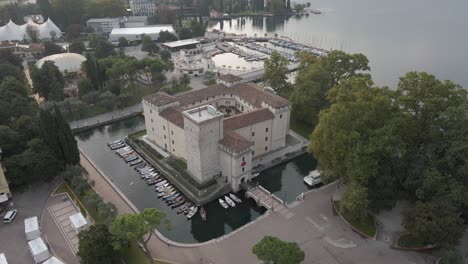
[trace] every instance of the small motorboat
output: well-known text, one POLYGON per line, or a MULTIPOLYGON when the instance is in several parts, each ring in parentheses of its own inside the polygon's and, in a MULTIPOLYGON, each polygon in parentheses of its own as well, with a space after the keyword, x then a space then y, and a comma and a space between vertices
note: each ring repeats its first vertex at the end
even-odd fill
POLYGON ((168 201, 170 201, 176 198, 181 195, 179 192, 176 193, 167 197, 163 197, 163 200, 168 201))
POLYGON ((164 185, 166 182, 167 184, 167 180, 163 180, 157 183, 156 184, 157 187, 164 185))
POLYGON ((317 170, 312 170, 314 171, 310 171, 308 175, 304 177, 304 182, 308 185, 312 187, 321 183, 321 179, 320 172, 317 170))
POLYGON ((218 200, 221 206, 226 209, 229 207, 227 203, 226 205, 226 202, 221 198, 218 199, 218 200))
POLYGON ((141 164, 140 164, 134 167, 134 170, 138 171, 142 168, 146 167, 148 165, 145 163, 141 164))
POLYGON ((158 196, 165 198, 169 197, 175 194, 177 192, 173 191, 163 191, 159 193, 158 192, 158 196))
POLYGON ((178 207, 185 203, 185 201, 186 200, 182 199, 178 201, 177 202, 172 204, 171 206, 173 209, 178 207))
POLYGON ((185 216, 186 215, 190 212, 192 205, 193 204, 188 204, 186 209, 184 211, 185 216))
POLYGON ((130 164, 130 166, 134 166, 139 164, 143 162, 143 160, 142 159, 139 159, 132 161, 128 164, 130 164))
POLYGON ((231 199, 235 201, 237 203, 242 203, 242 200, 240 199, 235 195, 231 193, 229 195, 231 199))
POLYGON ((183 197, 181 196, 179 196, 171 200, 166 201, 168 205, 172 205, 180 201, 181 200, 183 200, 183 197))
POLYGON ((206 221, 206 212, 204 208, 202 206, 200 210, 200 215, 203 220, 206 221))
POLYGON ((176 213, 179 214, 183 213, 187 208, 187 206, 185 205, 183 205, 177 209, 176 213))
POLYGON ((147 185, 152 185, 156 184, 157 180, 156 178, 152 178, 154 179, 150 179, 147 181, 147 185))
POLYGON ((252 177, 250 178, 257 178, 255 177, 259 176, 260 173, 256 173, 252 174, 252 177))
POLYGON ((128 163, 135 160, 139 158, 137 155, 135 155, 125 158, 125 161, 128 163))
POLYGON ((168 183, 166 183, 164 184, 163 185, 156 188, 156 191, 160 191, 158 192, 165 190, 167 186, 168 188, 170 184, 168 183))
POLYGON ((235 207, 237 205, 232 201, 234 200, 232 200, 227 196, 223 197, 225 198, 227 204, 228 203, 231 207, 235 207))
POLYGON ((107 143, 108 146, 118 144, 124 143, 122 139, 118 140, 117 140, 107 143))
POLYGON ((191 219, 196 213, 198 209, 198 207, 194 206, 192 207, 191 207, 190 211, 187 216, 188 219, 191 219))

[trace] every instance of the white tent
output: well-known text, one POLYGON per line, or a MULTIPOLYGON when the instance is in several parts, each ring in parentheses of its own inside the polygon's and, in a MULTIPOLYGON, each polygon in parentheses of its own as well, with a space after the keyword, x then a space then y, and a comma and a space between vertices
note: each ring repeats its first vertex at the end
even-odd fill
POLYGON ((45 57, 36 62, 36 67, 41 68, 45 61, 53 61, 62 73, 66 71, 69 73, 75 72, 79 72, 81 70, 81 66, 82 62, 86 61, 86 57, 76 53, 59 53, 61 54, 56 54, 45 57))
POLYGON ((44 261, 50 257, 50 254, 46 245, 43 240, 40 237, 35 239, 28 242, 29 249, 36 263, 40 263, 40 262, 44 261))
POLYGON ((7 261, 4 253, 0 253, 0 264, 8 264, 8 262, 7 261))
POLYGON ((64 263, 54 256, 51 257, 51 258, 41 264, 66 264, 64 263))
POLYGON ((54 35, 54 38, 60 38, 62 35, 61 30, 55 25, 53 21, 49 18, 45 23, 39 24, 32 21, 28 21, 28 22, 22 25, 18 25, 13 22, 10 19, 9 23, 2 27, 0 27, 0 41, 21 41, 27 39, 29 39, 29 35, 27 31, 28 26, 35 28, 38 34, 38 39, 52 39, 52 35, 54 35))
POLYGON ((39 226, 38 218, 36 217, 31 217, 24 220, 25 228, 25 234, 28 241, 35 239, 39 237, 40 237, 41 233, 39 226))
POLYGON ((77 213, 72 215, 69 217, 72 226, 76 232, 77 233, 78 233, 86 228, 88 223, 82 214, 83 213, 77 213))

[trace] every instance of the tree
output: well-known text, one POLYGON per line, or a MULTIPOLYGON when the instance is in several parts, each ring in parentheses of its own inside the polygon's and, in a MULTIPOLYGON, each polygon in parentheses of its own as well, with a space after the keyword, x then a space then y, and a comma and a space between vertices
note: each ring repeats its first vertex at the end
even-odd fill
POLYGON ((42 97, 43 97, 47 100, 60 101, 64 99, 63 89, 65 85, 65 80, 62 74, 58 68, 53 61, 45 61, 39 70, 36 66, 31 67, 31 77, 33 84, 33 91, 37 93, 42 97))
POLYGON ((288 11, 291 11, 291 1, 289 0, 287 0, 287 4, 286 7, 288 11))
POLYGON ((59 28, 66 28, 72 24, 80 24, 82 18, 84 14, 85 2, 83 1, 69 0, 51 0, 50 2, 52 9, 51 16, 54 22, 58 24, 59 28))
POLYGON ((103 203, 103 201, 101 197, 95 192, 91 192, 85 196, 84 199, 84 203, 88 206, 94 209, 96 213, 98 210, 98 205, 102 203, 103 203))
POLYGON ((72 53, 83 54, 83 53, 85 50, 85 46, 83 42, 82 41, 78 41, 74 40, 69 46, 68 49, 70 53, 72 53))
POLYGON ((37 0, 36 2, 39 7, 40 10, 42 15, 43 15, 44 19, 46 19, 50 16, 51 12, 51 6, 49 0, 37 0))
POLYGON ((129 45, 128 40, 124 37, 120 37, 118 40, 118 47, 125 47, 129 45))
POLYGON ((80 263, 85 264, 110 264, 118 262, 116 257, 117 253, 112 245, 113 238, 108 229, 105 225, 100 224, 91 226, 88 230, 81 231, 78 236, 79 238, 79 246, 77 255, 80 257, 80 263))
POLYGON ((177 36, 167 31, 161 31, 159 34, 158 41, 162 43, 174 41, 178 40, 177 36))
POLYGON ((446 250, 443 252, 442 259, 439 263, 444 264, 464 264, 463 257, 460 253, 455 250, 446 250))
POLYGON ((207 71, 205 74, 206 85, 212 85, 216 84, 216 75, 215 73, 211 71, 207 71))
POLYGON ((360 221, 364 221, 368 216, 368 202, 367 198, 368 196, 366 188, 359 184, 350 184, 346 189, 339 204, 339 211, 348 217, 353 220, 360 221))
POLYGON ((171 58, 171 52, 167 50, 162 50, 159 54, 162 60, 167 61, 169 61, 171 58))
POLYGON ((13 54, 13 52, 9 49, 0 49, 0 63, 4 63, 6 62, 10 63, 15 66, 21 69, 23 68, 22 65, 22 59, 17 55, 13 54))
POLYGON ((183 27, 182 27, 178 33, 179 37, 181 40, 185 39, 189 39, 193 37, 192 32, 189 28, 183 27))
POLYGON ((191 79, 189 75, 185 73, 180 77, 179 82, 182 86, 188 86, 190 83, 191 79))
MULTIPOLYGON (((155 229, 160 225, 162 220, 165 218, 165 214, 153 208, 146 208, 143 212, 135 214, 126 214, 118 216, 110 226, 110 232, 119 239, 123 241, 123 242, 138 243, 142 244, 145 249, 145 253, 147 256, 149 261, 152 263, 154 262, 150 252, 148 249, 147 244, 152 235, 154 229, 155 229), (149 234, 147 238, 145 240, 145 235, 149 234)), ((166 226, 168 223, 166 220, 166 226)))
POLYGON ((84 78, 86 79, 81 79, 79 80, 77 85, 78 89, 78 94, 80 98, 84 95, 90 92, 95 90, 95 88, 92 83, 88 78, 84 78))
POLYGON ((106 40, 101 40, 96 43, 95 52, 95 57, 98 59, 105 58, 111 56, 115 54, 115 50, 113 44, 106 40))
POLYGON ((39 33, 37 29, 33 26, 29 25, 27 25, 26 30, 27 37, 33 42, 38 42, 39 37, 39 33))
POLYGON ((46 56, 52 55, 55 54, 63 53, 63 48, 60 46, 50 41, 44 41, 43 44, 44 49, 43 50, 43 55, 46 56))
POLYGON ((59 160, 66 164, 74 165, 78 163, 80 159, 79 152, 76 141, 68 124, 63 118, 60 111, 55 104, 53 114, 47 110, 41 110, 39 118, 40 129, 41 135, 44 141, 53 151, 59 160))
POLYGON ((288 89, 290 85, 287 81, 288 68, 289 61, 284 57, 280 54, 274 50, 269 58, 265 60, 264 65, 265 72, 264 77, 265 83, 273 88, 277 94, 283 95, 289 92, 288 89))
POLYGON ((252 252, 257 256, 257 258, 267 264, 299 264, 304 260, 305 256, 304 252, 300 248, 297 243, 293 242, 285 242, 275 237, 270 236, 266 236, 252 248, 252 252))
POLYGON ((143 35, 142 40, 142 46, 141 50, 149 53, 150 54, 156 53, 159 51, 159 47, 153 41, 150 36, 146 35, 143 35))
POLYGON ((8 77, 12 78, 16 78, 19 81, 24 81, 24 75, 22 71, 17 67, 8 62, 3 62, 5 63, 0 63, 0 83, 8 77))
POLYGON ((454 209, 448 204, 441 201, 436 201, 424 203, 420 202, 413 208, 408 211, 404 214, 403 224, 408 231, 426 243, 433 243, 444 248, 456 245, 462 236, 465 229, 461 218, 456 214, 454 209))
POLYGON ((103 83, 106 78, 105 72, 103 73, 105 67, 101 67, 101 63, 96 59, 96 57, 90 54, 86 54, 86 59, 87 60, 82 63, 82 69, 83 71, 91 82, 92 83, 95 90, 101 90, 103 87, 103 83))
POLYGON ((71 41, 74 39, 78 38, 84 30, 84 28, 82 25, 78 24, 71 24, 65 28, 65 39, 69 41, 71 41))
POLYGON ((93 0, 87 1, 86 12, 87 17, 95 17, 99 18, 103 17, 120 17, 126 15, 126 11, 125 9, 124 2, 119 0, 93 0))

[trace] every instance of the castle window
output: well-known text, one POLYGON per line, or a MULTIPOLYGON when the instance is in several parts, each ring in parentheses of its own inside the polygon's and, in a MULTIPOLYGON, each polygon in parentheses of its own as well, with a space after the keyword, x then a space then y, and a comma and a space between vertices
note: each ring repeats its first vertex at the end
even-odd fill
POLYGON ((282 118, 282 114, 280 114, 280 120, 282 118))
POLYGON ((153 123, 153 119, 151 117, 151 123, 153 123))
POLYGON ((152 128, 153 133, 154 132, 154 128, 152 128))
POLYGON ((165 130, 165 126, 163 124, 163 130, 165 130))
POLYGON ((175 152, 175 151, 174 147, 172 151, 175 152))
POLYGON ((245 167, 242 167, 242 172, 245 172, 245 167))
POLYGON ((268 146, 265 146, 265 151, 269 150, 268 149, 268 146))
POLYGON ((173 130, 171 130, 171 135, 174 135, 173 130))
POLYGON ((164 135, 164 139, 166 139, 166 135, 164 135))
POLYGON ((150 109, 150 113, 152 113, 152 109, 150 109))
POLYGON ((265 130, 265 132, 268 132, 269 130, 268 126, 265 130))
POLYGON ((242 162, 245 162, 245 157, 246 156, 242 157, 242 162))
POLYGON ((174 141, 175 140, 172 140, 172 144, 175 144, 174 141))
POLYGON ((265 137, 265 141, 268 141, 268 137, 265 137))
POLYGON ((254 156, 255 152, 256 151, 252 151, 252 156, 254 156))

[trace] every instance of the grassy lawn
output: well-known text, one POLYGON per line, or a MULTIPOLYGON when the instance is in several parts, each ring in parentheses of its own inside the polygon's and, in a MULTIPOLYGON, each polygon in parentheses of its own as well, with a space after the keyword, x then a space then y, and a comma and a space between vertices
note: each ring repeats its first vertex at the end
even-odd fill
POLYGON ((292 112, 290 122, 290 128, 294 131, 302 136, 307 139, 310 140, 310 134, 312 133, 313 129, 314 128, 307 124, 306 124, 303 122, 294 118, 294 112, 292 112))
POLYGON ((411 234, 407 234, 400 236, 400 237, 398 241, 398 246, 402 247, 413 248, 417 248, 426 247, 426 245, 424 242, 413 235, 411 234))
MULTIPOLYGON (((368 236, 373 237, 376 233, 376 227, 373 219, 371 215, 367 215, 369 216, 364 220, 366 221, 359 221, 353 220, 345 214, 340 211, 339 213, 345 218, 348 223, 352 225, 352 226, 368 236)), ((336 202, 336 207, 339 211, 339 202, 336 202)))

